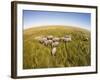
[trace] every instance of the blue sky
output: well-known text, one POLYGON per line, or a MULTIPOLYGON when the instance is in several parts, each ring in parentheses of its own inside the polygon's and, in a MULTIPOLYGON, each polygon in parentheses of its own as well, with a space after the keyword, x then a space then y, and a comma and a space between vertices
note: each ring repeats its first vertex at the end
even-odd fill
POLYGON ((23 23, 24 29, 34 27, 46 25, 66 25, 75 26, 83 28, 88 29, 90 30, 91 26, 91 14, 89 13, 82 13, 68 12, 62 12, 48 11, 41 11, 27 10, 23 10, 23 23))

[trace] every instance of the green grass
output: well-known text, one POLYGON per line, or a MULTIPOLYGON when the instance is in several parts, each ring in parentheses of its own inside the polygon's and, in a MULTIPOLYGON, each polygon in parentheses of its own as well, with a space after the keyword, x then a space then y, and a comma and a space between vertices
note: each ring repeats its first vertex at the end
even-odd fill
POLYGON ((28 29, 24 30, 24 38, 23 45, 24 43, 23 48, 24 46, 23 53, 23 69, 27 69, 40 68, 45 68, 62 67, 68 67, 83 66, 87 66, 91 65, 91 60, 90 55, 91 57, 90 42, 91 41, 90 38, 90 31, 84 29, 72 27, 70 26, 59 26, 61 25, 57 26, 57 25, 55 26, 44 26, 33 28, 28 29), (37 40, 33 39, 38 36, 49 35, 51 35, 59 37, 65 36, 66 34, 69 35, 71 35, 72 39, 72 41, 71 42, 63 43, 65 42, 60 42, 59 46, 57 47, 57 51, 55 56, 52 56, 51 53, 51 48, 49 47, 47 47, 42 44, 40 44, 37 40), (85 41, 83 40, 87 37, 89 40, 85 41))

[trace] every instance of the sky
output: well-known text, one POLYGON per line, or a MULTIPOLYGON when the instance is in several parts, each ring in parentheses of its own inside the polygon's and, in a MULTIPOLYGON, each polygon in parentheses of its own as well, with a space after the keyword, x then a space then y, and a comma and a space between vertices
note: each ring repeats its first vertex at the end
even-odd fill
POLYGON ((46 25, 62 25, 66 26, 64 25, 68 26, 72 26, 76 27, 74 26, 84 28, 90 30, 91 26, 91 14, 89 13, 81 13, 77 12, 79 13, 73 12, 64 12, 50 11, 41 11, 27 10, 23 10, 23 23, 24 29, 31 28, 32 27, 36 27, 46 25))

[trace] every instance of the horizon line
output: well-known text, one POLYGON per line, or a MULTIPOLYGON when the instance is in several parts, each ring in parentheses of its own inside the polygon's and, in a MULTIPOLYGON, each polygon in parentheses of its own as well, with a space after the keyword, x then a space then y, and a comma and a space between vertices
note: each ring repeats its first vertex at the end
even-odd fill
POLYGON ((66 25, 37 25, 35 26, 33 28, 33 26, 26 28, 24 26, 24 30, 27 29, 35 28, 40 27, 47 27, 52 26, 53 28, 53 26, 57 27, 58 26, 58 27, 62 26, 63 27, 72 27, 76 28, 74 27, 78 28, 85 29, 90 31, 91 29, 92 28, 81 27, 83 26, 78 26, 66 25))

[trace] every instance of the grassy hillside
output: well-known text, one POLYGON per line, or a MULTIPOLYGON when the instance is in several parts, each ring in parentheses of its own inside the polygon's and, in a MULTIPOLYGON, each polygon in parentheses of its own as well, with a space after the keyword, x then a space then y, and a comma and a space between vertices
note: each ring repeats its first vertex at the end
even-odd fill
POLYGON ((55 26, 51 26, 37 27, 24 30, 24 35, 23 33, 24 38, 23 45, 24 43, 23 48, 24 46, 23 53, 23 69, 41 68, 45 68, 60 67, 68 67, 81 66, 85 66, 92 65, 90 64, 91 60, 90 55, 91 57, 90 42, 90 33, 89 31, 84 29, 78 28, 67 26, 59 26, 61 25, 57 26, 57 25, 55 26), (51 47, 47 47, 41 44, 36 40, 34 38, 38 36, 44 36, 42 35, 48 36, 46 35, 51 35, 59 37, 61 37, 67 34, 67 35, 71 35, 72 39, 72 41, 70 42, 65 43, 61 42, 57 48, 57 51, 55 56, 52 56, 51 53, 51 47), (85 38, 88 38, 88 40, 85 40, 85 38))

